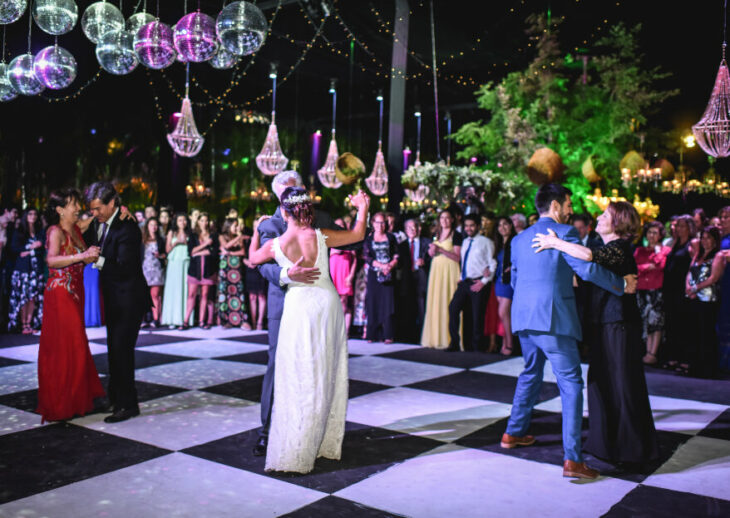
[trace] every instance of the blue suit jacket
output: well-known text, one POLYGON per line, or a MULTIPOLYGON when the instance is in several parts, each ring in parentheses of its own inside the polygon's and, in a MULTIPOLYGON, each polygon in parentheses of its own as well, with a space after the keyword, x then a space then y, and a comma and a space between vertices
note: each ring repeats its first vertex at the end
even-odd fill
POLYGON ((617 295, 622 295, 624 283, 622 278, 594 263, 579 260, 556 250, 546 250, 536 254, 531 242, 537 233, 547 234, 548 229, 554 230, 559 238, 572 243, 579 243, 578 233, 572 226, 560 224, 547 217, 542 217, 532 226, 513 238, 511 245, 511 258, 512 262, 511 281, 514 292, 511 314, 513 331, 532 331, 572 337, 580 341, 582 337, 582 329, 577 313, 572 280, 574 272, 582 279, 593 283, 617 295))

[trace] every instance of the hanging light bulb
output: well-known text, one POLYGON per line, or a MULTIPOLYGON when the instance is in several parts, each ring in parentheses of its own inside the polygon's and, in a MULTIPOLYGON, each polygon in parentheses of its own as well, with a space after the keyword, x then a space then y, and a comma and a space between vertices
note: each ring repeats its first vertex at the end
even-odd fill
POLYGON ((272 63, 269 77, 273 79, 272 96, 272 113, 271 122, 262 150, 256 158, 256 163, 259 169, 264 175, 273 176, 281 172, 285 169, 289 159, 284 155, 279 142, 278 133, 275 121, 276 87, 276 81, 277 77, 276 68, 276 64, 272 63))
POLYGON ((384 196, 388 191, 388 175, 382 148, 383 107, 383 97, 381 92, 376 99, 379 103, 379 135, 378 148, 373 169, 371 174, 365 181, 368 188, 371 192, 377 196, 384 196))
POLYGON ((198 131, 195 123, 189 98, 189 63, 186 66, 186 90, 177 124, 173 132, 167 135, 167 140, 177 155, 187 157, 192 157, 197 155, 201 150, 205 140, 198 131))
POLYGON ((339 153, 335 137, 336 107, 336 80, 332 79, 330 85, 329 93, 332 93, 332 127, 331 134, 332 136, 324 165, 318 171, 318 176, 323 186, 330 188, 336 189, 342 186, 342 182, 337 179, 336 172, 336 165, 339 157, 339 153))

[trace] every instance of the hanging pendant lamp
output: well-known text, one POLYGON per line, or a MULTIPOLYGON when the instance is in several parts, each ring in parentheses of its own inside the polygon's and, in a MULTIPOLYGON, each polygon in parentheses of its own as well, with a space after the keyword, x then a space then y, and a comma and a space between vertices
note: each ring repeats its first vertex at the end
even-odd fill
MULTIPOLYGON (((430 190, 428 186, 421 184, 415 190, 409 189, 405 189, 405 192, 409 199, 416 203, 420 203, 424 201, 430 192, 430 190)), ((419 109, 414 114, 417 121, 417 143, 416 158, 414 163, 414 167, 418 167, 422 165, 420 158, 421 136, 421 113, 419 109)))
POLYGON ((366 184, 369 190, 376 196, 382 196, 388 193, 388 174, 382 149, 383 115, 383 97, 381 93, 377 98, 379 105, 379 135, 378 148, 373 169, 371 175, 365 179, 366 184))
POLYGON ((183 101, 180 113, 180 117, 173 132, 167 135, 167 140, 176 154, 186 157, 192 157, 197 155, 201 150, 205 140, 200 134, 197 129, 193 115, 192 108, 189 98, 189 63, 186 66, 186 92, 183 101))
POLYGON ((324 187, 336 189, 344 185, 337 179, 336 172, 336 166, 339 155, 337 144, 335 138, 336 104, 337 95, 335 85, 335 80, 332 79, 329 92, 332 94, 332 125, 331 134, 332 136, 324 165, 318 171, 318 176, 320 181, 324 187))
POLYGON ((725 0, 725 8, 724 33, 722 48, 722 58, 710 99, 703 115, 699 122, 692 126, 692 131, 700 147, 709 155, 718 158, 730 155, 730 76, 725 56, 725 51, 727 46, 725 34, 726 30, 726 22, 727 0, 725 0))
POLYGON ((275 122, 276 88, 277 74, 276 70, 273 66, 269 77, 273 80, 272 93, 272 111, 271 122, 262 150, 256 158, 256 163, 259 169, 264 175, 273 176, 283 171, 286 167, 288 163, 288 158, 284 155, 280 145, 277 128, 275 122))

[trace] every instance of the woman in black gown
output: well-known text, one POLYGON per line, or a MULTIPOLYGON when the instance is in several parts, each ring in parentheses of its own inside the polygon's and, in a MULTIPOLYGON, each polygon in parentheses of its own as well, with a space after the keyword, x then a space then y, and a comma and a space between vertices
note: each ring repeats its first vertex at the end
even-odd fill
MULTIPOLYGON (((583 449, 597 457, 615 463, 642 464, 658 457, 657 439, 642 362, 643 352, 640 315, 635 294, 617 295, 590 284, 588 312, 591 324, 589 333, 590 359, 588 380, 589 435, 583 449)), ((612 202, 598 220, 596 229, 603 239, 605 245, 595 250, 562 241, 553 235, 539 235, 535 239, 538 250, 555 248, 583 260, 593 261, 620 276, 638 273, 630 245, 640 227, 640 219, 634 207, 629 202, 612 202)))

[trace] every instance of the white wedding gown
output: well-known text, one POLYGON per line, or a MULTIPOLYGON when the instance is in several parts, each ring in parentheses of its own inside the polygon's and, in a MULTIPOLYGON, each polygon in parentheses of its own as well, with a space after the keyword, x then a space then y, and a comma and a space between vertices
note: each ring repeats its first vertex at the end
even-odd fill
MULTIPOLYGON (((339 297, 329 275, 329 259, 325 236, 317 229, 318 253, 315 265, 320 271, 320 278, 313 284, 290 283, 286 293, 275 360, 274 399, 265 466, 266 470, 306 473, 312 470, 317 457, 339 460, 343 441, 348 394, 348 361, 347 340, 344 316, 339 297)), ((272 242, 276 261, 281 267, 289 267, 294 264, 283 254, 278 237, 272 242)))

